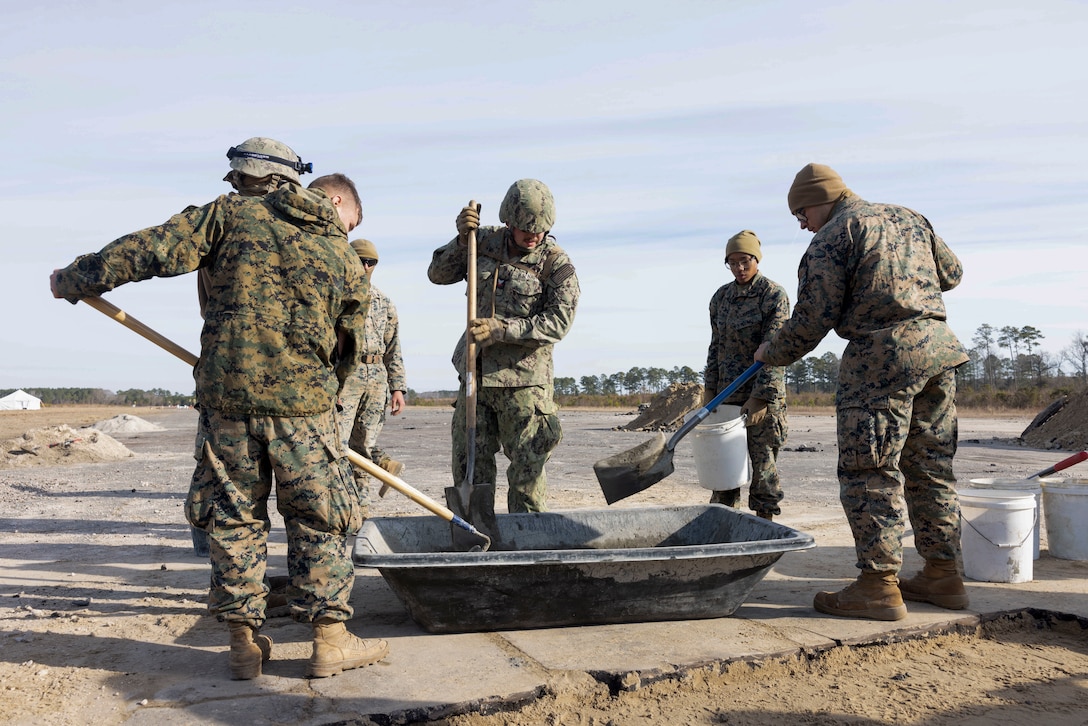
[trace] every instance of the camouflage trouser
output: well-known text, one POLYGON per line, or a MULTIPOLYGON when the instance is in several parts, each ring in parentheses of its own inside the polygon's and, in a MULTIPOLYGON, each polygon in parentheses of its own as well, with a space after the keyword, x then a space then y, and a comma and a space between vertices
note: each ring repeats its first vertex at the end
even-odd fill
MULTIPOLYGON (((384 454, 375 444, 384 425, 390 401, 387 372, 383 364, 361 364, 344 385, 339 398, 342 409, 338 415, 342 445, 377 463, 383 458, 384 454)), ((352 467, 360 497, 360 503, 365 508, 369 508, 370 500, 369 476, 356 467, 352 467)))
MULTIPOLYGON (((489 487, 493 501, 497 478, 496 453, 501 449, 510 462, 507 472, 508 485, 507 508, 510 513, 546 511, 546 478, 544 466, 562 437, 552 386, 526 386, 511 388, 485 387, 479 389, 477 396, 477 422, 473 485, 489 487)), ((452 469, 455 485, 464 481, 467 464, 466 403, 463 385, 456 402, 452 426, 452 469)))
POLYGON ((292 617, 305 623, 324 616, 346 621, 353 614, 349 601, 354 579, 353 565, 346 551, 346 535, 361 525, 354 482, 340 448, 334 411, 312 416, 294 417, 233 415, 202 408, 196 467, 186 503, 186 517, 192 525, 209 532, 212 570, 209 611, 223 621, 244 621, 258 628, 265 622, 267 537, 270 526, 268 504, 274 476, 277 507, 285 522, 288 545, 289 599, 292 617))
MULTIPOLYGON (((788 430, 786 404, 769 404, 765 417, 758 426, 746 427, 748 453, 752 467, 752 476, 749 488, 748 508, 759 514, 769 514, 777 516, 781 514, 779 503, 783 498, 776 462, 778 453, 787 438, 788 430)), ((710 503, 722 503, 735 507, 739 499, 739 490, 714 491, 710 503)))
POLYGON ((926 559, 960 560, 960 515, 952 464, 957 447, 958 426, 955 405, 955 372, 951 369, 894 394, 858 407, 840 407, 837 413, 840 499, 853 533, 859 570, 898 573, 902 564, 902 537, 906 528, 902 513, 904 504, 914 531, 916 550, 926 559))

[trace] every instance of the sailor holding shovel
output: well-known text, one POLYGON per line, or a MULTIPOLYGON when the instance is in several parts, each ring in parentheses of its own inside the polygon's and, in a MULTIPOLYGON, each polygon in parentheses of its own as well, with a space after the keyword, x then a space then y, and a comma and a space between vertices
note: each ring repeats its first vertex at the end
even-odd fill
POLYGON ((543 466, 563 436, 554 399, 552 348, 571 330, 580 293, 578 279, 569 257, 549 233, 555 221, 555 202, 547 185, 533 179, 520 179, 509 188, 498 212, 503 226, 480 226, 479 211, 474 203, 462 209, 456 220, 457 237, 434 252, 427 274, 434 284, 452 285, 466 280, 470 269, 469 240, 478 238, 475 285, 479 292, 474 314, 452 357, 462 381, 452 424, 453 453, 452 458, 453 480, 469 492, 469 500, 459 501, 464 516, 486 533, 493 526, 497 474, 496 455, 500 449, 509 458, 507 508, 510 513, 546 511, 546 478, 543 466), (480 350, 473 373, 480 383, 475 413, 475 444, 469 452, 469 404, 466 392, 466 364, 471 343, 480 350), (472 481, 465 481, 470 455, 474 460, 472 481))

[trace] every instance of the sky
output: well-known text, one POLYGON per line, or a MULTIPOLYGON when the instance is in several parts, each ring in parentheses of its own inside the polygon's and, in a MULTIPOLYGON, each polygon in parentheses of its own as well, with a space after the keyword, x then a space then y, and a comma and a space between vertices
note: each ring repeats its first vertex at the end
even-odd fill
MULTIPOLYGON (((122 236, 228 192, 226 149, 252 136, 274 137, 290 145, 319 175, 339 171, 354 178, 363 200, 364 221, 350 236, 372 239, 381 256, 373 280, 397 305, 409 387, 420 392, 458 387, 450 356, 467 318, 464 285, 433 286, 425 275, 433 250, 455 237, 454 218, 470 198, 482 203, 482 224, 496 224, 505 190, 518 178, 544 180, 557 201, 554 235, 576 265, 582 293, 572 331, 555 348, 555 375, 576 378, 646 367, 703 369, 710 336, 708 302, 717 288, 733 279, 723 263, 726 240, 741 229, 753 229, 764 245, 761 271, 796 297, 798 263, 811 237, 790 216, 785 197, 796 172, 809 161, 829 164, 864 199, 903 205, 922 212, 965 265, 964 281, 944 296, 951 327, 969 348, 979 325, 1033 327, 1042 331, 1041 349, 1055 355, 1088 329, 1088 50, 1088 3, 1047 0, 837 2, 674 0, 666 5, 613 0, 536 2, 393 2, 382 0, 302 8, 298 2, 133 2, 128 0, 28 3, 0 0, 0 139, 9 172, 0 181, 0 389, 46 387, 157 388, 189 394, 195 388, 187 365, 89 307, 51 298, 49 272, 122 236)), ((185 349, 198 353, 200 325, 194 274, 124 285, 104 297, 185 349)), ((846 343, 832 333, 812 354, 841 353, 846 343)))

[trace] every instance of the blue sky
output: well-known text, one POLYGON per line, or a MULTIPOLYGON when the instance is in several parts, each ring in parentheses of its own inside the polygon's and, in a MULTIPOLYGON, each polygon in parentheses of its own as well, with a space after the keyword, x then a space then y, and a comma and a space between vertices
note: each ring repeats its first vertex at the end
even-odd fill
MULTIPOLYGON (((185 365, 90 308, 52 299, 48 273, 130 231, 160 223, 179 210, 226 192, 227 148, 257 134, 286 141, 320 174, 340 170, 355 179, 364 200, 364 222, 351 236, 373 239, 382 257, 373 281, 398 304, 410 388, 423 391, 457 386, 449 358, 465 319, 464 286, 434 286, 425 279, 431 252, 454 236, 454 216, 470 198, 482 202, 484 223, 495 224, 503 193, 519 177, 541 178, 553 189, 558 211, 554 234, 576 263, 583 292, 573 331, 556 349, 556 375, 578 377, 645 366, 702 368, 709 339, 707 303, 717 287, 732 279, 721 261, 727 237, 748 227, 764 242, 763 272, 795 297, 797 264, 810 238, 787 213, 785 195, 796 171, 811 160, 832 165, 863 198, 906 205, 924 213, 965 264, 965 283, 945 296, 951 325, 967 346, 979 325, 1037 327, 1045 350, 1055 354, 1088 327, 1088 142, 1088 52, 1088 4, 1081 2, 687 2, 370 2, 308 9, 287 2, 4 2, 0 41, 0 131, 8 172, 0 182, 4 325, 0 327, 0 387, 162 388, 189 393, 194 385, 185 365)), ((196 353, 200 326, 193 275, 123 286, 106 299, 196 353)), ((815 352, 841 352, 845 344, 832 334, 815 352)))

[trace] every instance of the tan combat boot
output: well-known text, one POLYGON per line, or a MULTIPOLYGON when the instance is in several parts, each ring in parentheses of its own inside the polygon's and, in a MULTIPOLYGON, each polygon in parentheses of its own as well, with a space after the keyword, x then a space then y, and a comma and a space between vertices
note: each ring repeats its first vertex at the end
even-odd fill
POLYGON ((309 663, 309 677, 321 678, 331 676, 347 670, 376 663, 384 658, 389 652, 388 643, 381 639, 362 639, 348 632, 343 622, 327 618, 321 618, 313 623, 314 633, 313 653, 309 663))
POLYGON ((400 476, 404 469, 404 464, 385 455, 378 463, 379 466, 395 476, 400 476))
POLYGON ((897 584, 896 574, 888 572, 863 572, 855 582, 838 592, 819 592, 814 599, 814 607, 817 611, 835 616, 891 621, 902 619, 908 614, 897 584))
POLYGON ((244 622, 228 622, 230 633, 230 644, 229 663, 232 680, 246 680, 255 678, 260 676, 262 672, 262 663, 270 659, 272 644, 272 639, 265 635, 259 635, 256 629, 244 622))
POLYGON ((904 599, 919 602, 927 602, 942 608, 956 610, 967 608, 969 601, 962 578, 958 572, 955 561, 927 559, 923 569, 913 577, 900 582, 900 589, 904 599))

